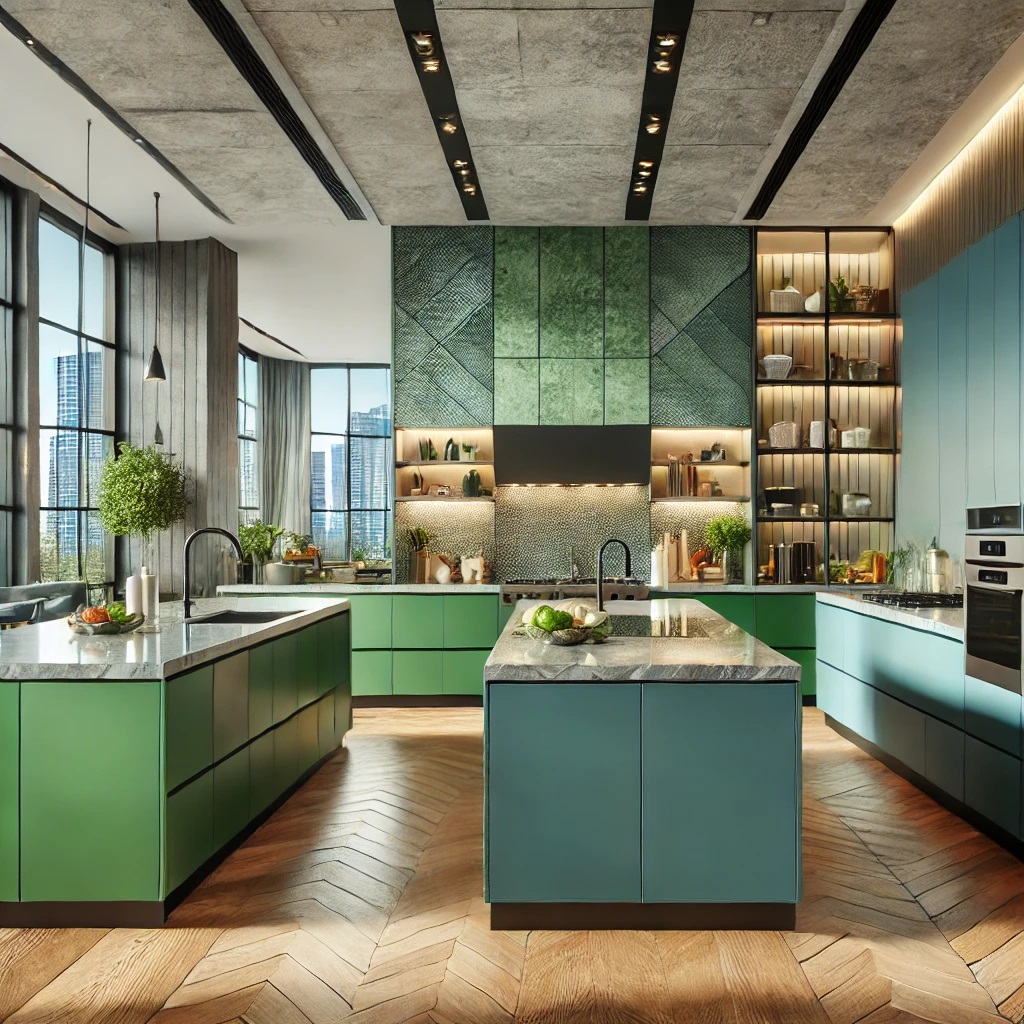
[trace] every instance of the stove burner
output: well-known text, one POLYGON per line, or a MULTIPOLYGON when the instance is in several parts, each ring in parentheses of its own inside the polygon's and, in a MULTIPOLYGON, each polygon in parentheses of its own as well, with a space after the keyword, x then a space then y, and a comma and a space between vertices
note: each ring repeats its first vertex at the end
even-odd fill
POLYGON ((888 606, 914 608, 957 608, 963 606, 963 594, 942 594, 911 592, 882 592, 863 594, 864 600, 888 606))
POLYGON ((506 581, 505 586, 522 586, 551 587, 555 586, 559 581, 553 578, 532 578, 530 579, 514 579, 506 581))

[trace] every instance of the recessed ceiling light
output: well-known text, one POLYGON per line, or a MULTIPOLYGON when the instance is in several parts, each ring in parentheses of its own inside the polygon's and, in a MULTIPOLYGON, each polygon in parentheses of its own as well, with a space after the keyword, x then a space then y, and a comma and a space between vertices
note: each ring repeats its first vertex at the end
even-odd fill
POLYGON ((440 129, 447 134, 452 135, 458 132, 458 126, 452 118, 442 118, 439 122, 440 129))
POLYGON ((34 46, 36 41, 32 38, 27 38, 25 41, 27 46, 34 46))
POLYGON ((417 53, 423 56, 431 56, 434 52, 434 43, 432 35, 426 32, 415 32, 410 34, 410 38, 417 53))
POLYGON ((767 25, 771 18, 771 12, 755 12, 753 15, 751 24, 755 27, 763 27, 767 25))
POLYGON ((652 67, 653 72, 657 74, 662 74, 669 73, 672 69, 671 62, 665 59, 658 59, 653 62, 652 67))
POLYGON ((652 175, 652 171, 648 169, 640 169, 638 172, 638 176, 642 178, 648 178, 652 175))
POLYGON ((422 61, 421 66, 424 73, 435 73, 440 71, 440 60, 436 58, 430 58, 422 61))
POLYGON ((464 177, 468 177, 471 173, 469 168, 462 168, 459 170, 459 174, 464 177))
POLYGON ((467 194, 471 196, 476 195, 477 187, 474 183, 467 182, 463 184, 463 191, 467 194))
POLYGON ((660 115, 652 114, 648 116, 648 121, 645 127, 646 132, 651 135, 656 135, 661 133, 663 125, 660 115))
POLYGON ((646 184, 635 184, 632 191, 637 194, 641 194, 646 193, 648 189, 646 184))
POLYGON ((657 44, 659 48, 670 50, 678 43, 679 37, 674 34, 662 34, 657 36, 657 44))
POLYGON ((145 140, 141 137, 135 137, 134 141, 138 144, 143 145, 145 144, 145 140))
POLYGON ((453 160, 453 165, 456 169, 460 169, 468 167, 468 161, 459 159, 453 160))
POLYGON ((651 160, 640 160, 637 165, 641 168, 648 169, 653 168, 655 162, 651 160))

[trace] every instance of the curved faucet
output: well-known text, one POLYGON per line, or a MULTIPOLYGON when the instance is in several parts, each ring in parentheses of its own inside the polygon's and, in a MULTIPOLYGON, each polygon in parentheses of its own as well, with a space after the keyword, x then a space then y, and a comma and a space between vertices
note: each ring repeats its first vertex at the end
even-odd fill
POLYGON ((629 578, 632 574, 631 565, 631 555, 628 545, 620 539, 613 538, 606 541, 600 546, 597 556, 597 590, 598 610, 604 610, 603 597, 603 582, 604 578, 603 565, 604 550, 612 543, 621 545, 625 553, 625 576, 629 578))
POLYGON ((190 598, 191 582, 191 546, 196 538, 204 534, 218 534, 228 539, 234 547, 237 553, 239 563, 245 558, 240 543, 237 537, 225 529, 213 527, 199 528, 188 536, 184 543, 183 554, 184 571, 183 588, 184 621, 189 621, 192 602, 190 598))

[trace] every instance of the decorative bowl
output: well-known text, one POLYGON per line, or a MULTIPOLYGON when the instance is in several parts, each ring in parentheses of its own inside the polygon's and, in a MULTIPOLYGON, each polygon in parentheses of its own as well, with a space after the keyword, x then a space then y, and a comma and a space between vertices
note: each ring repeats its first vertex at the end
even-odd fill
POLYGON ((68 616, 67 623, 72 632, 81 635, 91 636, 96 635, 117 635, 134 631, 140 627, 145 621, 145 616, 137 613, 124 622, 111 621, 100 623, 88 623, 81 618, 86 606, 82 605, 75 612, 68 616))
POLYGON ((532 639, 541 643, 559 646, 573 646, 589 642, 594 643, 604 642, 605 636, 595 637, 591 628, 585 627, 573 627, 549 632, 532 625, 522 627, 526 635, 532 639))

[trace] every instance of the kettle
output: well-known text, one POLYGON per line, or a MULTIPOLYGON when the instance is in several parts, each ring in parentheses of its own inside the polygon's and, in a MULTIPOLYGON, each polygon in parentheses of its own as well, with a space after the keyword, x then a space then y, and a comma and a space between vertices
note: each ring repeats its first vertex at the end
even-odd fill
POLYGON ((947 593, 951 591, 951 561, 948 552, 938 547, 937 542, 937 537, 933 537, 930 547, 926 550, 926 559, 924 585, 925 591, 929 593, 947 593))

